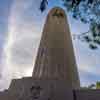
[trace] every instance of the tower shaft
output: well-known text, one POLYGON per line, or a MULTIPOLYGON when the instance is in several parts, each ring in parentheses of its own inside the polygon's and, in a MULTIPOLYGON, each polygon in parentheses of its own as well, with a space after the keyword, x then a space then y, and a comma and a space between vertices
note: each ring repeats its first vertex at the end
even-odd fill
POLYGON ((72 42, 70 34, 69 27, 64 10, 61 10, 63 9, 56 7, 58 8, 53 8, 50 12, 47 17, 46 23, 45 23, 40 44, 38 51, 38 52, 35 65, 33 72, 33 78, 47 80, 62 80, 66 81, 67 84, 73 88, 78 88, 80 86, 79 81, 79 79, 76 65, 74 53, 73 49, 72 42))

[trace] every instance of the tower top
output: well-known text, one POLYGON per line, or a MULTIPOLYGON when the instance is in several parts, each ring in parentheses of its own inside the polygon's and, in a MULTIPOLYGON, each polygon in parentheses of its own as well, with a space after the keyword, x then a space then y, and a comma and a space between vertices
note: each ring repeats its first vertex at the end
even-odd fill
POLYGON ((64 9, 59 7, 55 7, 53 8, 49 11, 49 15, 51 12, 51 14, 55 12, 57 10, 58 10, 63 13, 65 13, 64 9))
POLYGON ((66 17, 65 11, 61 8, 59 7, 55 7, 51 9, 48 14, 47 18, 50 17, 55 17, 55 16, 59 18, 61 18, 62 16, 62 18, 66 17))

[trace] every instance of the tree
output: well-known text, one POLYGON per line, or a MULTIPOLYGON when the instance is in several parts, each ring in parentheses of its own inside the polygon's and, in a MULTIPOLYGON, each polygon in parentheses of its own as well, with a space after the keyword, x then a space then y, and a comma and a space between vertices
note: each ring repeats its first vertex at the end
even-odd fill
POLYGON ((90 85, 82 87, 80 88, 84 90, 91 89, 96 89, 96 85, 94 84, 90 84, 90 85))
POLYGON ((83 89, 100 89, 100 81, 98 81, 94 84, 91 84, 86 87, 80 87, 83 89))
MULTIPOLYGON (((98 48, 98 45, 100 45, 100 0, 62 0, 63 2, 64 7, 66 7, 67 11, 70 12, 74 19, 75 18, 77 20, 79 20, 84 23, 87 24, 87 23, 89 24, 89 28, 88 32, 82 33, 82 34, 77 36, 78 38, 79 39, 83 41, 83 40, 88 43, 90 48, 93 49, 93 50, 98 48)), ((40 10, 43 12, 45 10, 49 0, 43 0, 41 1, 40 10)))
POLYGON ((42 0, 40 6, 41 13, 42 12, 45 10, 48 3, 48 0, 42 0))
POLYGON ((96 88, 95 84, 92 84, 88 86, 88 89, 95 89, 96 88))
POLYGON ((98 80, 96 83, 96 89, 100 89, 100 82, 98 80))

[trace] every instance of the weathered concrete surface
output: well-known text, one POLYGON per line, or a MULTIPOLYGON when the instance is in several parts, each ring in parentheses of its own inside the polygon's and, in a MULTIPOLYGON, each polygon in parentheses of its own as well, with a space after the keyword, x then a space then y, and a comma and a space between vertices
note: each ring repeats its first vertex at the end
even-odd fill
POLYGON ((40 44, 36 61, 35 66, 33 72, 33 77, 36 79, 45 79, 50 80, 48 79, 55 80, 65 80, 67 84, 65 84, 69 87, 74 88, 78 88, 80 87, 79 76, 78 78, 78 73, 75 60, 74 53, 73 49, 72 42, 70 34, 69 27, 64 10, 58 7, 54 7, 49 13, 47 17, 46 24, 45 22, 44 28, 41 39, 40 44))

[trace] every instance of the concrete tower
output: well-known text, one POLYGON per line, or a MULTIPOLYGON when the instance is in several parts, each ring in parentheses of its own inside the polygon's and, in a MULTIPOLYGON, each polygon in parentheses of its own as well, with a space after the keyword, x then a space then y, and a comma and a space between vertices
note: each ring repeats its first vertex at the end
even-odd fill
POLYGON ((70 34, 69 27, 64 10, 58 7, 54 7, 49 13, 46 20, 46 23, 45 23, 40 44, 38 51, 38 52, 35 65, 33 72, 33 77, 34 79, 45 80, 58 80, 65 81, 68 87, 74 88, 78 88, 80 87, 79 76, 78 78, 78 73, 76 65, 75 58, 73 50, 72 42, 70 34))

